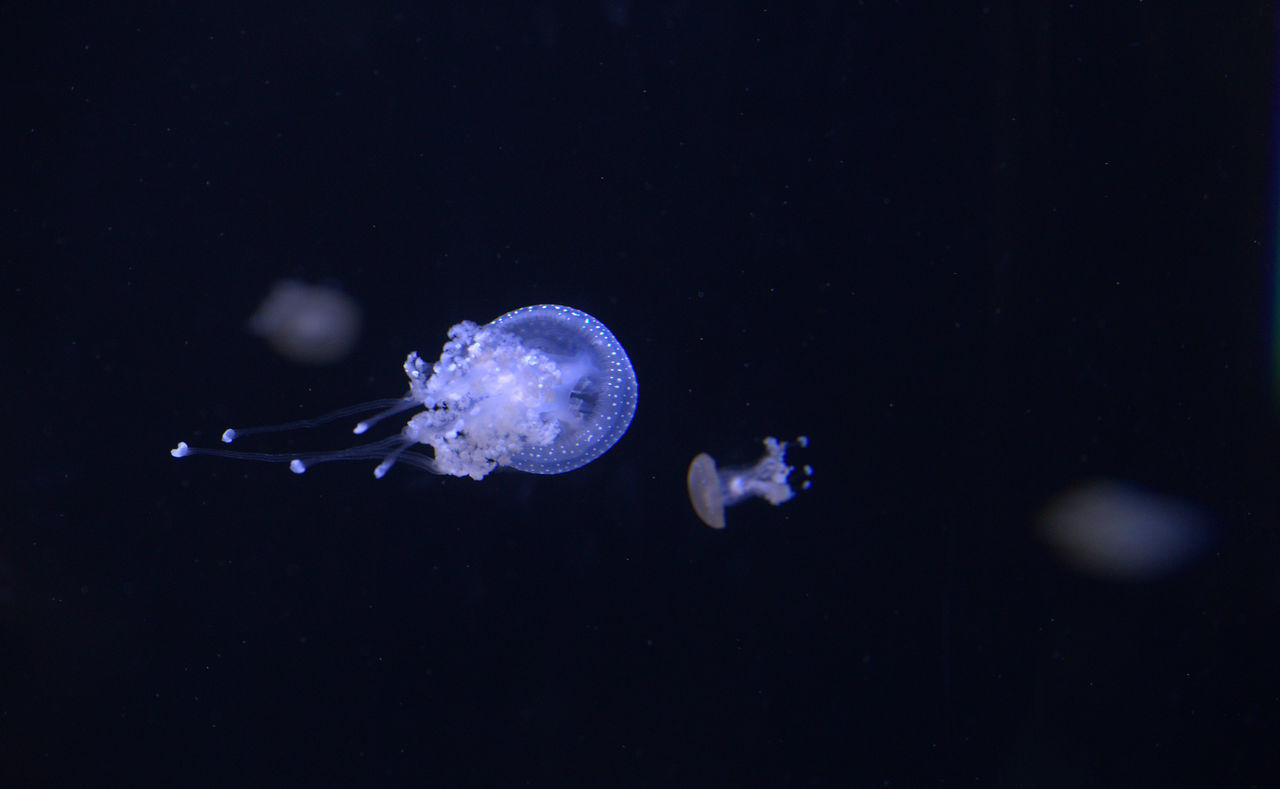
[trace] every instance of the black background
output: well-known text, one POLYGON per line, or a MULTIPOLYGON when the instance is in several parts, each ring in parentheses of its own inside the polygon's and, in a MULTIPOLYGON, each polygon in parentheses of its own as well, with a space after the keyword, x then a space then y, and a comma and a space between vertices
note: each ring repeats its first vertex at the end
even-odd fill
MULTIPOLYGON (((1274 8, 1263 2, 1163 8, 1154 3, 812 3, 612 3, 4 4, 7 153, 4 213, 6 511, 0 531, 0 784, 72 785, 777 786, 1258 786, 1276 771, 1277 438, 1269 328, 1274 255, 1274 8), (277 422, 401 392, 407 351, 434 358, 450 324, 549 301, 597 315, 625 344, 640 378, 639 412, 627 436, 599 461, 562 477, 496 474, 481 482, 336 463, 295 478, 280 466, 168 457, 177 439, 210 445, 225 426, 277 422), (1143 585, 1073 574, 1034 535, 1035 517, 1053 493, 1093 477, 1129 480, 1203 507, 1221 528, 1215 550, 1178 576, 1143 585), (357 353, 329 369, 290 366, 243 329, 247 317, 278 278, 338 282, 365 306, 367 327, 357 353), (815 488, 780 508, 749 502, 715 533, 692 516, 683 485, 688 460, 703 450, 728 463, 752 459, 763 436, 811 435, 815 488)), ((245 447, 344 446, 341 426, 245 447)))

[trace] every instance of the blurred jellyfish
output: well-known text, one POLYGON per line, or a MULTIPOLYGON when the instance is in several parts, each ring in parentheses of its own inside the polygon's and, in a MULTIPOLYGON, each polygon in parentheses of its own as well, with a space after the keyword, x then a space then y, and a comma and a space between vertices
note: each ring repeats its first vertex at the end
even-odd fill
POLYGON ((414 351, 403 365, 411 386, 404 398, 357 405, 319 418, 275 426, 225 431, 224 443, 252 434, 310 427, 359 413, 378 412, 355 426, 354 433, 361 434, 385 417, 422 407, 397 436, 343 450, 295 455, 194 448, 181 441, 171 453, 175 458, 198 454, 262 461, 288 461, 295 474, 323 461, 381 458, 373 473, 380 478, 399 460, 435 473, 482 479, 498 465, 534 474, 559 474, 584 466, 605 453, 624 435, 635 413, 638 390, 633 366, 619 341, 600 321, 585 313, 568 307, 546 304, 516 309, 481 327, 468 320, 451 327, 439 360, 429 365, 414 351), (420 443, 432 447, 432 456, 407 450, 420 443))
POLYGON ((1056 498, 1045 510, 1041 519, 1041 535, 1067 564, 1091 574, 1131 579, 1145 579, 1160 576, 1184 567, 1200 555, 1212 539, 1208 520, 1198 510, 1178 500, 1143 490, 1134 485, 1116 481, 1100 481, 1069 490, 1056 498))
MULTIPOLYGON (((715 529, 722 529, 726 526, 724 509, 754 497, 764 498, 775 506, 789 500, 795 495, 787 480, 794 467, 786 465, 785 455, 789 442, 779 442, 775 437, 767 437, 764 441, 765 453, 754 465, 718 469, 713 458, 705 453, 698 454, 690 464, 687 476, 688 493, 695 512, 703 522, 715 529)), ((808 438, 802 436, 794 442, 801 447, 808 447, 808 438)), ((811 480, 805 479, 800 487, 807 490, 811 485, 811 480)), ((812 468, 806 465, 803 470, 807 478, 812 475, 812 468)))
POLYGON ((361 330, 361 311, 355 300, 337 288, 323 285, 310 285, 294 280, 283 280, 276 283, 268 296, 249 321, 249 331, 265 338, 270 346, 283 357, 302 364, 322 365, 335 362, 346 356, 355 346, 361 330))

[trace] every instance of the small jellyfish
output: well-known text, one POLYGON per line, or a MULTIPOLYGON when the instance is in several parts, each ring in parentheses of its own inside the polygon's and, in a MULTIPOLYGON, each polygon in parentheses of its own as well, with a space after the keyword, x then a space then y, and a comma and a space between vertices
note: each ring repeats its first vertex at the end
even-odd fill
MULTIPOLYGON (((711 456, 705 453, 698 454, 690 464, 687 476, 688 492, 695 512, 702 521, 712 528, 721 529, 725 527, 725 508, 754 497, 764 498, 774 505, 779 505, 791 499, 796 494, 786 480, 794 468, 786 464, 785 457, 788 442, 779 442, 774 436, 764 439, 765 453, 754 465, 719 469, 711 456)), ((801 447, 808 446, 808 438, 802 436, 794 442, 801 447)), ((812 475, 812 468, 806 465, 803 469, 807 478, 812 475)), ((811 485, 811 480, 805 479, 801 487, 807 490, 811 485)))
POLYGON ((359 305, 349 295, 334 287, 322 285, 310 285, 294 280, 282 280, 274 285, 269 295, 250 319, 248 325, 250 331, 265 338, 270 346, 282 356, 300 364, 321 365, 335 362, 346 356, 354 347, 360 334, 361 312, 359 305))
POLYGON ((560 474, 582 467, 608 451, 628 429, 636 408, 638 388, 633 366, 617 338, 601 322, 586 313, 564 306, 546 304, 516 309, 483 326, 467 321, 452 326, 438 362, 429 365, 414 351, 403 364, 411 387, 403 398, 358 405, 315 419, 268 427, 225 431, 224 443, 251 434, 310 427, 358 413, 378 412, 355 426, 354 433, 361 434, 385 417, 422 407, 395 437, 342 450, 291 455, 189 447, 184 441, 170 452, 175 458, 201 454, 248 460, 288 462, 295 474, 323 461, 381 458, 373 473, 380 479, 399 460, 435 473, 482 479, 498 465, 534 474, 560 474), (420 443, 432 447, 432 456, 409 450, 420 443))

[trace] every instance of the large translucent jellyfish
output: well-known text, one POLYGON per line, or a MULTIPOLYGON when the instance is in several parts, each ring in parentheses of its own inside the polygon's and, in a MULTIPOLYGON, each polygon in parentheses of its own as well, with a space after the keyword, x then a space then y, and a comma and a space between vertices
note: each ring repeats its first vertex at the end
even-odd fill
MULTIPOLYGON (((725 525, 725 508, 755 497, 763 498, 775 505, 780 505, 796 495, 787 480, 794 468, 786 464, 785 457, 788 442, 781 442, 772 436, 764 439, 765 453, 754 465, 718 469, 713 458, 704 452, 696 456, 688 468, 687 485, 690 499, 696 514, 705 523, 715 529, 723 529, 725 525)), ((808 446, 808 439, 802 436, 794 442, 801 447, 808 446)), ((812 468, 806 465, 803 470, 807 477, 812 475, 812 468)), ((802 484, 802 489, 808 489, 812 483, 806 478, 802 484)))
POLYGON ((564 306, 545 304, 516 309, 483 326, 467 321, 452 326, 438 362, 428 364, 414 351, 403 364, 411 388, 403 398, 355 406, 316 419, 263 428, 225 431, 225 444, 249 434, 309 427, 362 412, 379 411, 354 427, 358 435, 386 416, 421 407, 397 436, 343 450, 292 455, 191 447, 182 441, 170 452, 175 458, 201 454, 249 460, 288 461, 295 474, 323 461, 381 458, 374 472, 379 479, 399 460, 436 473, 482 479, 498 465, 535 474, 559 474, 582 467, 604 454, 627 431, 635 412, 638 389, 633 366, 619 341, 601 322, 586 313, 564 306), (420 443, 432 447, 432 456, 410 450, 420 443))

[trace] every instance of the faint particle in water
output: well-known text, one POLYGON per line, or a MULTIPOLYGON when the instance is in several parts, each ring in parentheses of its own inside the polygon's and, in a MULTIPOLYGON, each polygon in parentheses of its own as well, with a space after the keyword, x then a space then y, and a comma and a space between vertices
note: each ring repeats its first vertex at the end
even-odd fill
POLYGON ((361 309, 352 297, 335 287, 326 285, 311 285, 295 280, 283 280, 276 283, 268 296, 250 319, 248 325, 250 331, 264 338, 277 353, 294 362, 312 365, 332 364, 347 356, 357 343, 362 326, 361 309))

